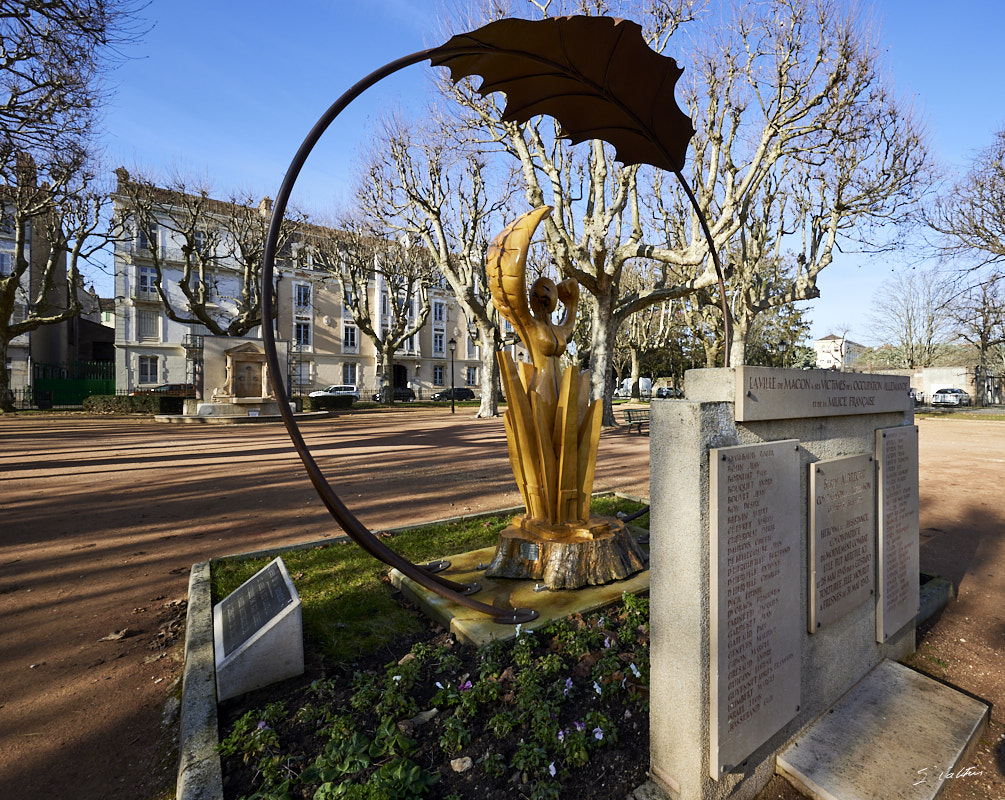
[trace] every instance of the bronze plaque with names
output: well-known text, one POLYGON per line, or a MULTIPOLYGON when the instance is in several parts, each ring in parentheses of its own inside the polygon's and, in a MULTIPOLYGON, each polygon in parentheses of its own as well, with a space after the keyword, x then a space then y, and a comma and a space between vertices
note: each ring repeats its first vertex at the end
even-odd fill
POLYGON ((808 629, 811 634, 840 618, 874 594, 875 578, 875 477, 874 460, 871 455, 866 454, 825 460, 810 464, 809 497, 810 508, 808 629))
POLYGON ((800 543, 802 537, 798 439, 710 450, 710 713, 710 774, 716 780, 739 764, 795 716, 800 702, 801 658, 800 580, 802 571, 800 543))
POLYGON ((876 639, 882 643, 913 619, 920 609, 920 585, 918 459, 918 428, 912 425, 876 430, 876 445, 878 500, 876 639))

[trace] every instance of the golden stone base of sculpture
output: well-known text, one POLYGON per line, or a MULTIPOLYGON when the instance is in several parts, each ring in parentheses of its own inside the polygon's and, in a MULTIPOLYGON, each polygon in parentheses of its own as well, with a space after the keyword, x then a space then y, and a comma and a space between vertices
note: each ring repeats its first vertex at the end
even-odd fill
POLYGON ((623 579, 645 568, 646 555, 621 521, 607 518, 591 518, 587 525, 551 525, 519 516, 513 523, 501 532, 494 557, 486 572, 487 577, 494 577, 540 580, 548 589, 568 589, 591 585, 600 585, 623 579))

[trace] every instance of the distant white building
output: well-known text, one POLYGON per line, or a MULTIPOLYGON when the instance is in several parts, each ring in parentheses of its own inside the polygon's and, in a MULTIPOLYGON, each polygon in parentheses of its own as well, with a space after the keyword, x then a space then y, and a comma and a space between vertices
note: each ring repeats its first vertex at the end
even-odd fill
POLYGON ((816 356, 816 367, 820 369, 847 370, 854 369, 860 356, 867 348, 848 339, 844 336, 830 334, 813 342, 813 346, 816 356))

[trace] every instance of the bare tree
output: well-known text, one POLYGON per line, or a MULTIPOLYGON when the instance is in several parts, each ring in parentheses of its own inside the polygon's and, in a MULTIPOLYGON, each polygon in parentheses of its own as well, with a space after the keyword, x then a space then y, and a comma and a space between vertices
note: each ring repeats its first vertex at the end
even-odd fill
POLYGON ((369 222, 347 217, 335 225, 312 229, 311 237, 315 264, 335 277, 341 286, 344 306, 352 313, 354 323, 373 343, 380 360, 382 402, 394 403, 394 365, 396 352, 411 341, 425 325, 431 308, 429 292, 434 276, 432 262, 424 248, 411 245, 407 237, 397 242, 390 240, 369 222))
POLYGON ((463 134, 433 115, 434 123, 415 130, 392 116, 385 121, 382 138, 371 147, 356 193, 361 208, 388 229, 418 240, 425 247, 438 272, 446 281, 466 317, 458 327, 480 347, 480 406, 477 417, 497 416, 500 381, 496 355, 504 340, 500 317, 492 302, 485 271, 485 256, 488 243, 505 224, 500 212, 510 199, 512 188, 509 174, 495 181, 483 155, 474 150, 458 151, 455 139, 463 134))
POLYGON ((891 344, 892 363, 887 366, 915 369, 931 366, 945 349, 952 337, 952 326, 948 308, 953 294, 951 286, 936 269, 916 269, 897 272, 881 286, 873 302, 871 320, 874 335, 891 344))
MULTIPOLYGON (((134 241, 126 256, 154 267, 154 287, 168 317, 176 322, 203 325, 215 335, 242 336, 262 323, 261 292, 262 261, 272 202, 267 198, 257 203, 249 193, 231 195, 225 202, 211 198, 208 185, 175 176, 161 185, 149 176, 132 176, 123 167, 115 170, 118 177, 116 225, 134 241)), ((293 209, 281 230, 278 248, 285 251, 303 220, 303 215, 293 209)))
MULTIPOLYGON (((687 107, 697 127, 690 177, 717 251, 723 251, 750 222, 756 204, 769 208, 767 230, 773 236, 798 234, 803 246, 802 273, 770 303, 815 297, 815 276, 831 262, 833 249, 867 224, 899 218, 912 201, 926 161, 924 146, 909 112, 894 101, 883 83, 876 52, 863 21, 830 0, 779 0, 747 7, 733 23, 704 35, 691 2, 599 2, 531 2, 537 14, 606 13, 639 19, 651 48, 664 53, 672 34, 695 30, 696 47, 674 54, 690 68, 684 90, 687 107)), ((709 290, 716 282, 706 241, 680 189, 659 172, 643 181, 649 170, 617 165, 609 148, 599 141, 570 149, 551 120, 536 118, 521 126, 503 120, 501 105, 491 96, 482 98, 469 83, 446 84, 443 89, 466 110, 468 122, 519 162, 525 196, 531 206, 550 204, 556 209, 542 225, 546 244, 563 273, 576 278, 587 290, 594 323, 590 354, 595 397, 605 395, 605 424, 613 423, 606 381, 617 329, 633 314, 647 306, 709 290), (645 258, 650 274, 642 289, 628 289, 621 281, 626 263, 645 258)), ((496 1, 495 11, 512 10, 512 5, 496 1)), ((770 304, 767 297, 756 296, 756 304, 770 304)))
POLYGON ((965 176, 952 184, 935 201, 927 216, 928 223, 941 237, 939 248, 942 255, 947 258, 974 257, 982 264, 1001 263, 1005 258, 1005 127, 995 133, 992 144, 978 153, 965 176))
MULTIPOLYGON (((8 171, 6 163, 0 161, 0 229, 13 239, 13 251, 6 265, 9 269, 0 270, 0 362, 6 363, 9 345, 18 337, 42 327, 70 320, 81 312, 81 267, 115 238, 106 220, 111 200, 95 176, 79 158, 85 157, 71 152, 73 160, 58 167, 49 163, 47 172, 52 181, 39 185, 35 163, 24 155, 13 171, 8 171)), ((8 373, 4 368, 0 373, 0 410, 12 411, 8 373)))
POLYGON ((78 148, 88 141, 106 90, 99 79, 120 55, 123 45, 136 41, 140 35, 136 14, 141 6, 131 0, 0 0, 0 41, 3 45, 0 60, 0 147, 5 159, 19 152, 56 151, 68 146, 78 148))
MULTIPOLYGON (((692 182, 729 270, 735 324, 729 363, 744 364, 746 336, 756 316, 772 308, 818 297, 817 276, 832 263, 835 248, 864 248, 874 252, 894 245, 888 224, 908 221, 929 181, 928 152, 911 110, 895 99, 882 73, 880 57, 866 21, 829 0, 774 0, 768 4, 747 6, 725 33, 701 40, 691 81, 686 85, 686 105, 696 123, 692 182)), ((693 217, 672 211, 682 207, 680 190, 656 177, 657 207, 668 243, 693 241, 693 217)))
POLYGON ((978 405, 987 405, 986 380, 989 370, 989 364, 996 348, 1005 345, 1005 275, 999 272, 993 272, 985 279, 963 291, 952 303, 949 312, 954 331, 959 337, 973 346, 976 351, 978 360, 975 381, 978 405))
MULTIPOLYGON (((136 6, 129 0, 0 0, 0 195, 3 237, 12 241, 9 263, 0 272, 0 354, 5 364, 10 341, 43 326, 65 322, 80 313, 80 301, 77 294, 83 264, 109 241, 110 234, 105 218, 109 197, 97 180, 90 142, 97 112, 107 92, 100 79, 124 45, 138 37, 135 21, 136 6)), ((7 370, 0 371, 0 410, 11 411, 7 370)))

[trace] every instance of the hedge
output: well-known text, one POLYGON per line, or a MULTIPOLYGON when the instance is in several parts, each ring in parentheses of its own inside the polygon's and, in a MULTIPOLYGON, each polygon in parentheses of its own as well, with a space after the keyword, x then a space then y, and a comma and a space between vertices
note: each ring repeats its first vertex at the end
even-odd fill
POLYGON ((183 398, 179 397, 146 395, 135 396, 119 395, 92 395, 85 398, 83 402, 84 410, 95 413, 114 414, 178 414, 182 412, 183 398))

